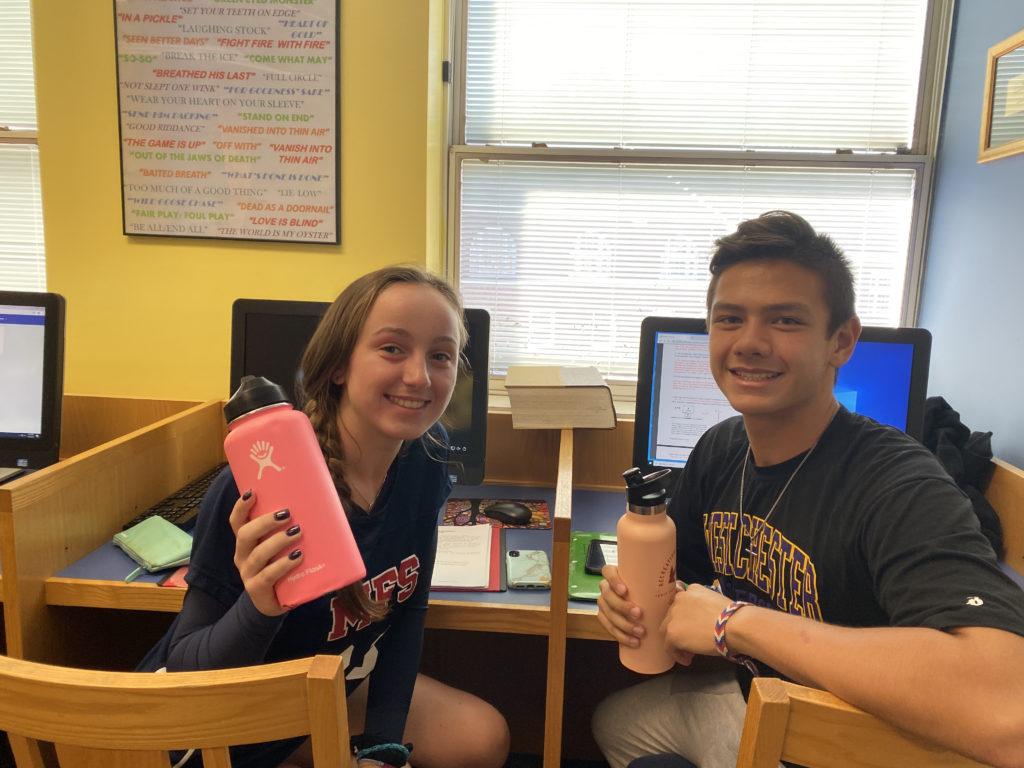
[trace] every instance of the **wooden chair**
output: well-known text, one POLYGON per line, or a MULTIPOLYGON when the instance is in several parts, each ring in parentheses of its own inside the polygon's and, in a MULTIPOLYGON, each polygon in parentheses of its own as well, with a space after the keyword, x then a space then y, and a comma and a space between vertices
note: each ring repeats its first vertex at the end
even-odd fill
POLYGON ((350 758, 343 664, 338 656, 322 656, 261 666, 213 671, 158 674, 93 671, 39 664, 0 656, 0 728, 8 732, 18 768, 43 768, 51 742, 61 768, 169 768, 168 750, 191 748, 202 751, 204 768, 230 768, 228 747, 310 734, 315 765, 319 768, 349 768, 350 758))
POLYGON ((976 768, 980 763, 927 743, 890 725, 828 693, 771 678, 756 678, 752 685, 736 764, 737 768, 776 768, 782 760, 813 768, 976 768))

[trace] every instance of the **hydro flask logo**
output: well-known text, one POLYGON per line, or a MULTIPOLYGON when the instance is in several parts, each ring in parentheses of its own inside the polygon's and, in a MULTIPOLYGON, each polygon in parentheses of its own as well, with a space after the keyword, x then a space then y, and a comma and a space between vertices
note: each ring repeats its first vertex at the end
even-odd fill
POLYGON ((258 470, 257 480, 261 480, 264 470, 269 467, 281 472, 285 468, 275 464, 272 457, 274 446, 266 441, 257 441, 252 446, 250 450, 250 457, 258 466, 258 470))

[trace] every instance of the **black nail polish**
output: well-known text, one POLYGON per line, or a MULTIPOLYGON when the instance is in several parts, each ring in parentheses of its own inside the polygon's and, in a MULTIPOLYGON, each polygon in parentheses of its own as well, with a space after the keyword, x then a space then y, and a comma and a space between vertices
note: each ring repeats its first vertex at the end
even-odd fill
POLYGON ((291 552, 288 556, 290 560, 295 560, 301 557, 302 553, 301 549, 296 549, 291 552))
POLYGON ((252 495, 252 490, 248 488, 241 497, 243 501, 247 501, 252 495))
POLYGON ((274 513, 274 519, 278 521, 282 521, 287 519, 290 515, 290 511, 287 509, 283 509, 274 513))
POLYGON ((300 531, 300 525, 295 525, 287 529, 286 534, 289 536, 293 536, 297 535, 300 531))

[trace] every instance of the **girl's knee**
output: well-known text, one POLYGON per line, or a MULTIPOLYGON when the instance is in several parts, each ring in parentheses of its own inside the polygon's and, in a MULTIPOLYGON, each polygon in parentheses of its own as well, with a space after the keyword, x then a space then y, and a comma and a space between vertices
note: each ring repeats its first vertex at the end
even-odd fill
POLYGON ((510 731, 504 716, 489 704, 481 701, 480 711, 474 721, 475 725, 472 733, 467 734, 465 761, 458 763, 469 768, 501 768, 506 762, 510 747, 510 731))

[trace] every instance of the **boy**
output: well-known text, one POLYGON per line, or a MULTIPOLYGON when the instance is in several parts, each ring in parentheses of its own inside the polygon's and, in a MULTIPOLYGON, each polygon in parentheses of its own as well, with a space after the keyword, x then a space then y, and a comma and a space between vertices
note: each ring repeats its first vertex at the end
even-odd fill
MULTIPOLYGON (((733 767, 746 705, 740 684, 749 685, 750 674, 777 674, 828 691, 909 731, 995 766, 1024 766, 1024 593, 1002 573, 966 499, 927 449, 900 432, 844 410, 833 397, 834 378, 852 354, 860 333, 849 263, 832 241, 795 214, 775 210, 740 225, 736 233, 718 240, 708 294, 709 359, 716 382, 740 416, 717 425, 701 438, 678 481, 670 511, 678 530, 678 573, 683 582, 663 626, 664 640, 683 665, 695 654, 722 654, 739 663, 738 672, 670 673, 608 697, 594 716, 595 737, 613 768, 643 754, 676 753, 706 768, 733 767)), ((599 620, 619 643, 661 642, 661 638, 643 638, 637 608, 614 567, 607 567, 599 601, 599 620)))

